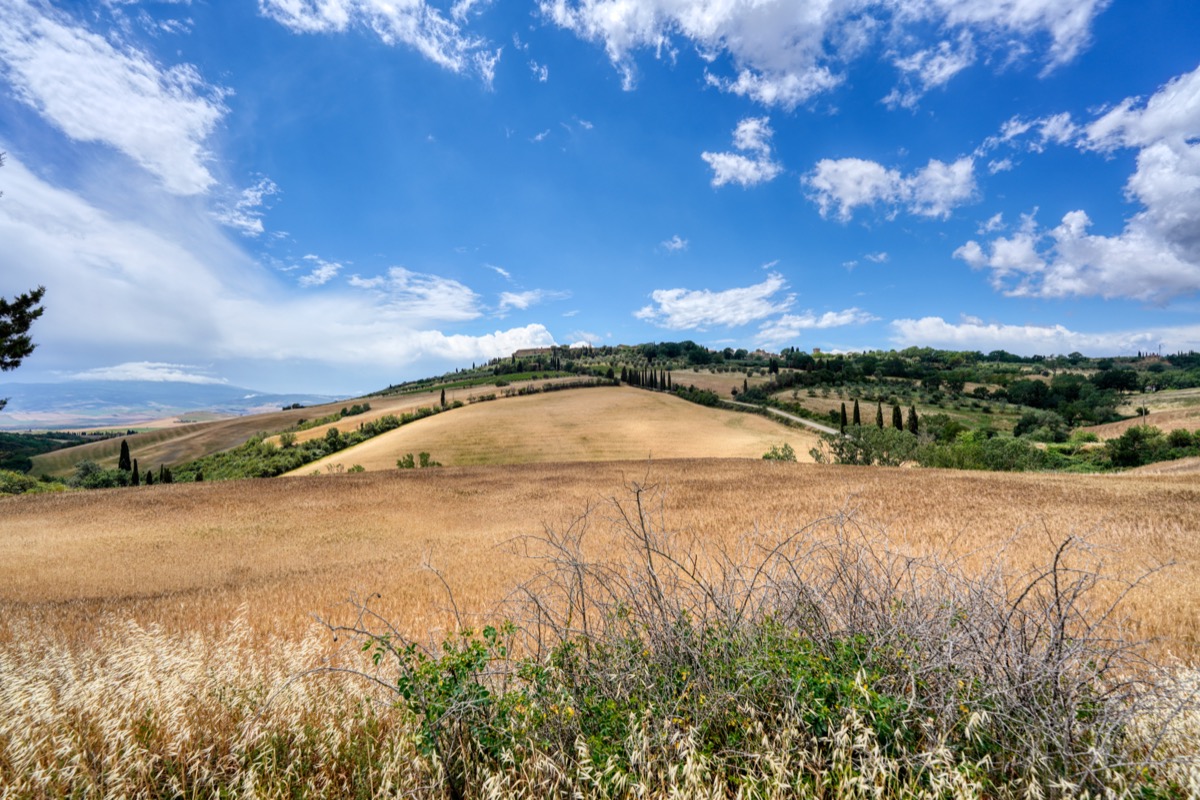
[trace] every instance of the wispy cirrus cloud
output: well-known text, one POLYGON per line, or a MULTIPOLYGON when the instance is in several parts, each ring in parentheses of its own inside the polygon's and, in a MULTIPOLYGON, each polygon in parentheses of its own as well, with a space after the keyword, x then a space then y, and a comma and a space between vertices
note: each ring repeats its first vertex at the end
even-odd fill
POLYGON ((383 303, 385 307, 414 321, 465 321, 475 319, 482 315, 479 295, 459 281, 432 274, 415 272, 403 267, 390 267, 385 274, 366 279, 354 274, 348 282, 351 286, 372 291, 383 303))
POLYGON ((788 285, 780 274, 771 272, 763 282, 747 287, 734 288, 718 291, 677 288, 655 290, 651 295, 653 303, 636 311, 634 317, 671 330, 702 329, 711 326, 739 326, 785 311, 794 303, 794 294, 777 297, 788 285))
POLYGON ((327 283, 339 274, 343 267, 341 263, 328 261, 310 253, 302 258, 311 267, 310 271, 298 279, 299 286, 308 288, 321 286, 327 283))
POLYGON ((0 27, 0 65, 16 96, 74 141, 102 143, 117 149, 159 179, 163 187, 175 195, 204 194, 217 182, 209 169, 210 154, 205 143, 228 110, 225 104, 226 89, 207 83, 192 64, 164 67, 147 53, 132 46, 115 44, 50 6, 19 0, 6 0, 0 5, 5 21, 0 27))
POLYGON ((269 177, 261 176, 253 185, 241 191, 231 203, 219 204, 213 213, 214 218, 223 224, 240 231, 244 235, 255 238, 264 232, 262 217, 269 198, 279 193, 279 188, 269 177))
POLYGON ((464 29, 474 2, 456 4, 449 18, 438 7, 421 0, 399 3, 382 0, 260 0, 259 6, 261 13, 297 33, 342 33, 354 26, 372 32, 385 44, 410 46, 428 60, 455 73, 474 71, 482 77, 487 85, 491 85, 502 48, 492 49, 487 40, 464 29))
POLYGON ((499 299, 498 310, 502 313, 513 309, 524 310, 543 302, 557 300, 566 299, 571 296, 569 292, 536 289, 518 292, 502 292, 499 299))
MULTIPOLYGON (((489 331, 460 332, 457 326, 482 317, 480 298, 471 288, 452 278, 395 267, 376 277, 351 277, 346 286, 359 291, 295 291, 233 244, 224 229, 208 215, 164 214, 147 220, 122 216, 41 179, 11 153, 3 169, 5 195, 0 205, 0 237, 6 280, 17 286, 46 285, 53 299, 37 326, 38 351, 23 367, 79 374, 81 362, 118 364, 94 375, 135 379, 205 377, 190 364, 215 364, 234 381, 262 387, 304 385, 330 391, 329 375, 335 370, 392 371, 420 364, 438 365, 504 356, 516 349, 554 345, 554 336, 540 322, 489 331), (104 308, 103 324, 97 324, 96 308, 104 308)), ((317 257, 300 261, 312 272, 331 262, 317 257)))

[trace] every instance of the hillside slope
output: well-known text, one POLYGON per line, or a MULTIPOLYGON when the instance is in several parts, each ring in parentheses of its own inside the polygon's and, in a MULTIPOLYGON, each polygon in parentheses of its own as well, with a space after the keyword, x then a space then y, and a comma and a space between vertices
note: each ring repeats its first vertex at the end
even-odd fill
POLYGON ((358 464, 369 470, 395 470, 397 459, 408 453, 428 452, 440 463, 454 466, 663 458, 760 458, 772 445, 791 444, 800 459, 809 461, 808 450, 818 442, 815 435, 759 416, 703 407, 666 394, 625 387, 602 387, 548 393, 477 404, 416 422, 301 468, 292 474, 310 474, 340 463, 345 468, 358 464))

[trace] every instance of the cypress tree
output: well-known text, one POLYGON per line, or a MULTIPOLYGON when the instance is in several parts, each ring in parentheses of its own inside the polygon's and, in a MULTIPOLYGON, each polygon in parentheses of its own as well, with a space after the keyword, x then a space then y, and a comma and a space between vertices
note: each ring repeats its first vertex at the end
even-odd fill
POLYGON ((118 469, 128 472, 132 469, 129 446, 126 440, 122 438, 118 465, 118 469))
POLYGON ((884 427, 884 421, 881 402, 877 402, 876 426, 881 429, 884 427))
POLYGON ((154 484, 153 475, 153 471, 148 469, 145 478, 145 485, 149 486, 154 484))
POLYGON ((892 424, 895 430, 903 430, 904 428, 901 409, 898 404, 894 404, 892 411, 892 424))
POLYGON ((914 406, 910 406, 907 418, 907 428, 910 433, 917 435, 919 428, 918 416, 914 406))
POLYGON ((136 458, 134 459, 131 474, 131 486, 137 486, 140 484, 140 475, 136 458))
POLYGON ((840 408, 840 430, 844 433, 848 423, 846 404, 843 401, 840 408))
POLYGON ((671 374, 670 372, 667 372, 667 391, 672 391, 673 390, 671 374))
POLYGON ((440 404, 444 409, 446 405, 446 395, 444 387, 441 391, 440 404))
POLYGON ((744 378, 743 383, 743 394, 747 393, 748 391, 748 380, 744 378))
POLYGON ((853 425, 857 426, 861 426, 860 406, 857 398, 855 398, 853 406, 853 425))

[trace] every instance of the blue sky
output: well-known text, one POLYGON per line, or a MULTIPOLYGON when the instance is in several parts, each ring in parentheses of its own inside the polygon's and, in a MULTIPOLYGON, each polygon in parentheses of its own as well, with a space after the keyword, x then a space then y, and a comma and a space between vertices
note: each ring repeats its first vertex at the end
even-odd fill
POLYGON ((1200 348, 1200 5, 1191 0, 532 0, 405 0, 302 0, 46 3, 0 0, 0 190, 0 296, 46 284, 46 313, 34 329, 39 348, 9 380, 65 380, 82 377, 223 381, 265 390, 356 393, 537 345, 690 339, 711 346, 841 350, 921 346, 1040 353, 1110 354, 1200 348))

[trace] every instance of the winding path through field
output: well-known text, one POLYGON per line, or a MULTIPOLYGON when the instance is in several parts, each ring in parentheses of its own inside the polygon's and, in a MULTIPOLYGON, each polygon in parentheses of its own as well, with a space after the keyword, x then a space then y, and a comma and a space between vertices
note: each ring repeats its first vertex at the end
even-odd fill
POLYGON ((823 433, 836 435, 839 432, 833 428, 789 413, 769 406, 761 406, 735 401, 729 401, 731 405, 737 406, 749 409, 764 409, 770 413, 800 424, 823 433))

